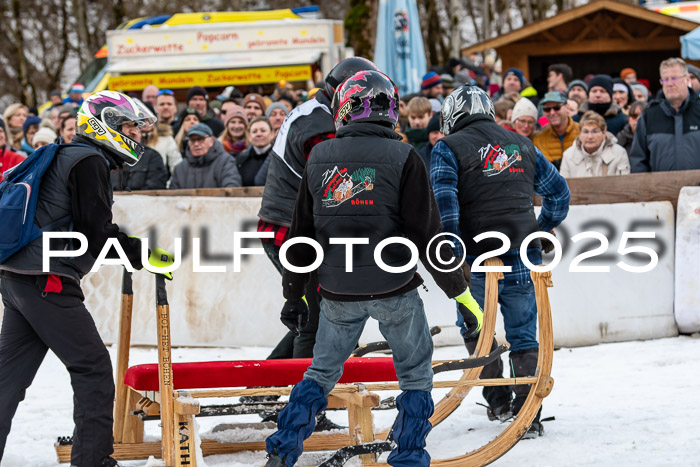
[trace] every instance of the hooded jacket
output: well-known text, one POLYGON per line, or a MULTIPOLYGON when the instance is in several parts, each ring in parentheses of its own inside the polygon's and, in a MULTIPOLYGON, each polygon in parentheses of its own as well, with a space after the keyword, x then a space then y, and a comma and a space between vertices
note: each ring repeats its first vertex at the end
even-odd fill
POLYGON ((189 147, 186 149, 185 158, 174 169, 170 185, 170 189, 241 187, 242 180, 234 159, 225 151, 220 141, 214 139, 214 144, 205 155, 198 157, 193 156, 189 147))
POLYGON ((617 143, 617 139, 609 131, 598 149, 592 154, 587 153, 578 137, 574 144, 564 152, 560 170, 561 175, 567 178, 589 177, 600 176, 622 175, 630 173, 629 159, 624 148, 617 143))
POLYGON ((631 169, 633 173, 642 172, 684 170, 700 169, 700 100, 697 94, 691 92, 677 112, 665 98, 652 100, 640 117, 637 126, 630 156, 631 169))

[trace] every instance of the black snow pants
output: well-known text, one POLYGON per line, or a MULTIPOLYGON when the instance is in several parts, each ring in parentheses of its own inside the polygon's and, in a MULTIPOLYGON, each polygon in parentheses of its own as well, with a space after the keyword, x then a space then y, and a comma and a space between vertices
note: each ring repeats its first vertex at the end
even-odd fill
POLYGON ((84 297, 79 283, 62 278, 62 290, 58 293, 45 291, 48 276, 26 276, 0 271, 0 292, 5 307, 0 334, 0 461, 3 454, 12 419, 20 402, 24 399, 26 390, 31 384, 48 350, 51 349, 66 367, 69 372, 74 396, 74 428, 71 464, 80 467, 95 467, 113 453, 113 416, 114 384, 110 357, 91 316, 83 303, 84 297))

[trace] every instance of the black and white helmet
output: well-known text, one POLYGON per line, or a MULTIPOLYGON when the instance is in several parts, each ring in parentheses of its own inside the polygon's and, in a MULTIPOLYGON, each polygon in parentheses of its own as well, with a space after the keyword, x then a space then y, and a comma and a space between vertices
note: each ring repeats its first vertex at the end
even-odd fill
POLYGON ((442 105, 441 116, 441 132, 447 136, 451 133, 456 123, 464 117, 476 114, 484 114, 494 118, 495 114, 493 103, 487 94, 480 87, 469 85, 465 85, 456 89, 446 97, 442 105))

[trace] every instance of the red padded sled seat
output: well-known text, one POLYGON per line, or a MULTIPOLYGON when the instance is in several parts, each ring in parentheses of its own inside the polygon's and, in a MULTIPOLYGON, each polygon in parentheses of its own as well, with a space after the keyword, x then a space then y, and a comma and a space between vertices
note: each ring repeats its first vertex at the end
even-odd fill
MULTIPOLYGON (((301 381, 304 373, 312 362, 311 358, 299 359, 257 360, 173 363, 174 389, 194 389, 260 386, 264 387, 293 385, 301 381)), ((398 380, 391 357, 354 357, 346 361, 340 383, 384 382, 398 380)), ((159 390, 158 365, 154 364, 135 365, 127 370, 124 383, 137 391, 148 391, 159 390)))

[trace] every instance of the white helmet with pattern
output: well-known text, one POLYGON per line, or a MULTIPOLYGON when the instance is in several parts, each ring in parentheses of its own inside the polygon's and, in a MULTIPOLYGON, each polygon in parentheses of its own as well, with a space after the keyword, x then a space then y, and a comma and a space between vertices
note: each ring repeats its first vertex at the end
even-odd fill
POLYGON ((113 156, 130 166, 136 164, 145 151, 145 146, 129 137, 123 130, 123 125, 132 122, 138 126, 141 131, 149 131, 157 121, 156 117, 142 102, 115 91, 101 91, 86 98, 78 110, 77 119, 77 134, 89 139, 106 150, 113 156))
POLYGON ((452 133, 455 124, 464 117, 475 114, 483 114, 494 118, 495 112, 493 103, 486 93, 480 87, 469 85, 465 85, 456 89, 446 97, 442 105, 441 116, 441 132, 446 135, 452 133))

